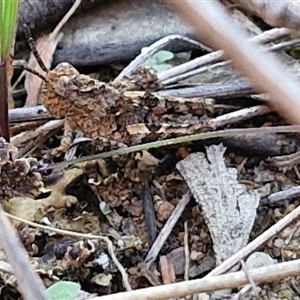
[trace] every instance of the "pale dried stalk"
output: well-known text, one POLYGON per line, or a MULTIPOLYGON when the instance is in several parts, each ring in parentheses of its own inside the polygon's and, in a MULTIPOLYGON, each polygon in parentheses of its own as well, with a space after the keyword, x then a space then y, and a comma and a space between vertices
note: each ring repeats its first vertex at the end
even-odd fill
POLYGON ((64 120, 52 120, 33 130, 23 132, 19 134, 12 137, 11 139, 11 143, 18 148, 23 146, 23 144, 28 143, 28 141, 32 140, 41 135, 44 135, 51 131, 56 130, 64 126, 64 120))
POLYGON ((233 22, 222 6, 215 1, 205 1, 197 2, 189 0, 181 1, 171 1, 165 0, 164 2, 177 11, 189 24, 194 26, 195 31, 204 42, 216 49, 223 49, 225 57, 231 59, 234 67, 253 82, 256 88, 261 92, 268 92, 272 101, 268 104, 291 124, 300 124, 300 103, 298 100, 300 93, 300 88, 295 79, 278 61, 269 54, 264 53, 257 45, 252 42, 248 41, 248 37, 244 30, 233 22))
POLYGON ((12 267, 18 282, 18 289, 22 294, 23 298, 26 300, 38 299, 43 300, 47 300, 45 293, 45 289, 40 278, 35 274, 29 262, 27 253, 22 244, 16 233, 3 210, 0 204, 0 238, 2 242, 5 252, 12 267))
MULTIPOLYGON (((186 73, 199 68, 203 66, 217 62, 222 59, 223 51, 215 51, 210 53, 194 59, 178 66, 176 66, 168 70, 162 72, 158 74, 158 80, 166 84, 165 81, 175 82, 170 80, 170 79, 186 73)), ((280 38, 287 36, 291 32, 285 28, 276 28, 265 32, 257 36, 252 37, 251 40, 260 43, 269 43, 280 38)))
MULTIPOLYGON (((244 271, 212 277, 199 279, 164 285, 146 288, 127 292, 123 292, 100 297, 95 297, 90 299, 97 300, 130 300, 134 299, 145 300, 164 300, 176 297, 185 297, 185 296, 203 292, 207 292, 237 287, 249 283, 247 276, 244 271)), ((269 266, 249 270, 249 276, 256 282, 271 282, 280 280, 290 276, 295 276, 300 274, 300 260, 293 260, 295 261, 281 263, 269 266)))
POLYGON ((232 256, 226 260, 207 275, 206 277, 210 277, 222 274, 230 269, 238 263, 242 259, 243 259, 256 250, 260 247, 270 239, 275 236, 286 227, 293 222, 299 218, 300 214, 300 206, 299 206, 274 225, 267 230, 250 243, 245 247, 232 256))

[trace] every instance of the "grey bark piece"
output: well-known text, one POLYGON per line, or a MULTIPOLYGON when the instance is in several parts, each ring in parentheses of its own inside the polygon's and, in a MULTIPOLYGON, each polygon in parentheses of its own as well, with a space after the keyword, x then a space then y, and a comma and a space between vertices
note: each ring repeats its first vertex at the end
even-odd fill
POLYGON ((192 32, 190 28, 182 22, 180 18, 165 8, 162 4, 157 1, 146 0, 142 1, 136 0, 117 0, 108 2, 96 7, 92 10, 85 13, 85 15, 79 15, 71 19, 65 26, 63 30, 65 36, 60 45, 65 48, 72 46, 78 46, 84 44, 99 44, 118 43, 121 41, 128 42, 133 41, 146 35, 152 36, 157 39, 162 35, 167 35, 175 33, 180 34, 188 33, 187 31, 192 32))
POLYGON ((260 198, 258 193, 254 192, 248 192, 237 180, 237 170, 234 168, 227 168, 225 164, 223 155, 226 149, 222 144, 220 145, 213 145, 207 148, 207 159, 204 153, 198 153, 192 154, 177 164, 177 168, 182 174, 190 188, 196 200, 201 206, 209 229, 211 234, 217 265, 241 249, 247 244, 252 227, 255 219, 257 206, 260 198))
MULTIPOLYGON (((129 61, 139 54, 142 48, 150 45, 161 38, 173 34, 178 34, 189 37, 194 37, 193 30, 182 21, 175 13, 168 10, 158 1, 144 0, 145 1, 133 0, 116 0, 112 1, 104 0, 82 0, 82 3, 75 14, 65 25, 62 30, 64 34, 63 40, 59 45, 53 59, 53 66, 65 61, 72 63, 76 67, 81 67, 94 66, 113 63, 123 61, 129 61)), ((39 5, 34 6, 33 0, 23 0, 20 21, 18 29, 18 37, 16 45, 16 57, 23 57, 28 55, 28 47, 24 38, 23 30, 21 26, 25 21, 33 31, 35 39, 45 33, 49 33, 58 23, 71 6, 74 1, 45 0, 45 11, 39 12, 39 5), (39 14, 41 18, 40 23, 36 21, 39 14), (32 15, 28 13, 32 8, 32 15), (62 8, 57 11, 58 7, 62 8)), ((186 45, 179 45, 175 43, 168 50, 176 52, 190 50, 186 45)))
MULTIPOLYGON (((92 10, 80 15, 74 16, 63 28, 64 37, 54 57, 54 65, 63 61, 67 61, 77 66, 88 66, 104 64, 125 60, 130 60, 141 52, 142 47, 148 46, 159 39, 171 34, 178 34, 186 36, 192 36, 193 32, 191 28, 183 23, 183 21, 174 13, 166 9, 162 4, 157 1, 146 0, 142 1, 136 0, 114 0, 116 1, 107 2, 97 6, 92 10)), ((182 50, 186 50, 183 46, 182 50)))
MULTIPOLYGON (((119 43, 95 44, 90 45, 86 44, 59 49, 55 52, 52 64, 54 68, 59 63, 67 61, 77 68, 84 67, 91 67, 101 65, 107 65, 131 60, 139 54, 142 48, 149 46, 164 36, 164 34, 158 38, 153 38, 155 37, 147 35, 142 37, 138 40, 134 40, 130 42, 122 41, 119 43)), ((191 46, 189 45, 177 42, 178 43, 172 43, 163 49, 177 53, 178 52, 191 50, 191 46)), ((187 35, 185 36, 192 37, 192 35, 187 35)))

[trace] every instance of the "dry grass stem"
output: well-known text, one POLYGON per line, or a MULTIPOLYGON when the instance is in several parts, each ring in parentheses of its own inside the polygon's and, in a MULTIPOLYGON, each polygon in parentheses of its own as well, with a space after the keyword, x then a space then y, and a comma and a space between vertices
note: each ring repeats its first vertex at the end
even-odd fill
MULTIPOLYGON (((164 71, 158 74, 158 80, 162 82, 162 84, 168 84, 174 82, 175 78, 186 73, 205 65, 215 63, 221 60, 224 52, 219 50, 202 56, 182 64, 174 67, 169 70, 164 71)), ((269 43, 278 39, 282 38, 286 36, 290 33, 289 29, 283 28, 275 28, 277 29, 272 29, 250 39, 259 43, 269 43)))
MULTIPOLYGON (((172 284, 164 285, 126 292, 119 293, 106 296, 90 298, 93 300, 129 300, 133 299, 146 300, 163 300, 175 297, 182 297, 193 294, 233 288, 249 283, 248 279, 244 271, 240 271, 234 273, 206 278, 181 282, 172 284)), ((264 267, 249 270, 249 276, 256 282, 270 282, 280 280, 290 276, 295 276, 300 274, 300 260, 293 260, 295 261, 286 262, 264 267)))
POLYGON ((33 130, 23 132, 11 138, 11 143, 18 148, 23 146, 23 144, 28 142, 29 141, 34 139, 41 135, 44 135, 51 131, 56 130, 63 127, 64 123, 64 120, 52 120, 33 130))
POLYGON ((25 300, 30 300, 35 299, 46 300, 45 290, 41 280, 34 272, 29 262, 27 253, 15 231, 9 221, 1 205, 0 207, 0 238, 9 261, 13 269, 15 275, 19 284, 18 288, 22 294, 25 300))
POLYGON ((150 267, 151 263, 155 261, 163 245, 169 236, 172 230, 173 229, 184 210, 186 206, 189 202, 191 197, 191 193, 189 191, 187 194, 183 195, 183 196, 179 202, 166 223, 162 229, 154 242, 151 247, 142 265, 142 267, 147 269, 150 267))
POLYGON ((189 0, 183 1, 171 1, 165 0, 164 2, 177 11, 189 24, 193 26, 199 37, 210 46, 216 49, 222 49, 226 58, 231 59, 234 67, 244 75, 249 78, 260 92, 265 92, 269 93, 271 99, 270 104, 274 110, 292 124, 300 124, 300 103, 298 99, 300 92, 300 88, 294 77, 287 71, 285 67, 269 54, 258 48, 257 44, 248 41, 248 37, 242 28, 238 28, 231 19, 221 4, 214 1, 205 1, 197 2, 189 0))
POLYGON ((188 143, 193 141, 204 140, 223 137, 238 136, 250 134, 273 133, 283 133, 300 132, 300 125, 291 125, 289 126, 263 127, 261 128, 244 128, 236 129, 222 130, 211 132, 202 133, 163 140, 133 146, 120 148, 119 149, 93 155, 82 157, 74 160, 61 162, 59 163, 49 165, 47 169, 52 169, 66 167, 73 164, 87 161, 95 159, 102 159, 110 157, 123 155, 140 151, 169 146, 184 143, 188 143))
POLYGON ((296 208, 287 215, 251 242, 245 247, 232 256, 226 260, 207 275, 206 277, 210 277, 225 273, 234 266, 242 259, 243 259, 256 250, 260 247, 270 239, 275 236, 286 227, 294 221, 298 219, 300 214, 300 205, 296 208))

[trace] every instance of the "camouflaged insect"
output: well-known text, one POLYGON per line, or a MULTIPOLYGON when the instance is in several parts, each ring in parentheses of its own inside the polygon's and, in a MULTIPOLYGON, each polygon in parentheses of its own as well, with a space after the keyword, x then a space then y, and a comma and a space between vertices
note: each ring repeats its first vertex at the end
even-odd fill
POLYGON ((42 88, 41 96, 44 106, 54 118, 66 118, 65 131, 61 146, 53 151, 53 155, 58 155, 69 147, 72 141, 72 131, 80 130, 89 137, 103 145, 110 145, 121 146, 132 145, 164 138, 200 132, 209 126, 209 121, 205 114, 212 111, 214 103, 213 99, 204 99, 196 98, 188 99, 172 97, 162 97, 150 92, 160 87, 157 82, 156 75, 145 69, 140 70, 137 74, 112 83, 104 83, 85 75, 80 74, 74 67, 67 63, 61 63, 53 70, 48 72, 47 79, 42 88), (130 92, 130 90, 145 90, 148 92, 130 92))

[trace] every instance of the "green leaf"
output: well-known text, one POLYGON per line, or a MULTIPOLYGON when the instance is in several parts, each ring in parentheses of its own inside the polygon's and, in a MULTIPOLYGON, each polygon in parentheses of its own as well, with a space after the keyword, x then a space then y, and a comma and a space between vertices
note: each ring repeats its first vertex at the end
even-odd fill
POLYGON ((15 31, 17 23, 18 12, 19 0, 0 0, 0 61, 4 60, 5 57, 9 54, 13 41, 15 33, 15 31))
POLYGON ((152 58, 150 58, 146 60, 143 65, 144 67, 149 68, 149 67, 151 68, 157 64, 156 60, 152 58))
POLYGON ((149 67, 154 69, 157 71, 161 71, 165 70, 169 68, 169 65, 165 64, 164 63, 174 58, 174 54, 171 52, 163 50, 161 50, 155 54, 150 58, 144 62, 143 66, 147 68, 149 68, 149 67), (163 65, 162 67, 159 65, 163 65))
POLYGON ((81 288, 79 284, 77 283, 72 282, 68 281, 59 281, 54 284, 48 288, 46 290, 46 294, 49 299, 50 300, 75 300, 81 288))
POLYGON ((172 68, 172 65, 168 64, 160 64, 156 65, 152 66, 152 67, 157 73, 168 70, 168 69, 172 68))
POLYGON ((156 64, 160 64, 167 61, 172 59, 174 58, 174 54, 173 53, 169 51, 162 50, 158 52, 153 56, 153 60, 154 59, 156 60, 156 64))

